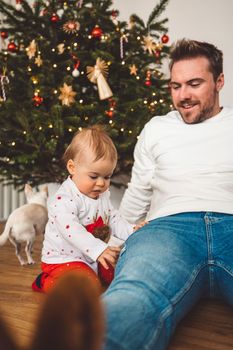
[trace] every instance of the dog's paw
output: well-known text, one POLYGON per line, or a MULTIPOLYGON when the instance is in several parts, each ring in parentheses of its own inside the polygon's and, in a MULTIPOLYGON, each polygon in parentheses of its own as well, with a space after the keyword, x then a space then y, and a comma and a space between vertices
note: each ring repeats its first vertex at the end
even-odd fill
POLYGON ((27 262, 24 260, 20 260, 20 265, 23 266, 27 265, 27 262))
POLYGON ((32 265, 35 264, 35 261, 32 259, 28 261, 28 265, 32 265))

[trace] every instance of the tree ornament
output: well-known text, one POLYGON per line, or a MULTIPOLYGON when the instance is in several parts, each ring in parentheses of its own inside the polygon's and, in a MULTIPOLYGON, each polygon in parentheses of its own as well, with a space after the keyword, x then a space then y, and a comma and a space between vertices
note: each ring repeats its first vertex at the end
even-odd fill
POLYGON ((72 75, 73 77, 77 77, 81 74, 80 73, 78 69, 80 62, 78 59, 77 61, 74 65, 74 70, 72 71, 72 75))
POLYGON ((137 71, 138 69, 134 63, 133 65, 129 66, 130 70, 130 75, 135 75, 136 76, 137 75, 137 71))
POLYGON ((8 51, 12 53, 15 53, 16 52, 18 48, 16 44, 12 41, 8 44, 7 49, 8 51))
POLYGON ((105 112, 108 117, 111 118, 113 117, 114 113, 112 110, 109 110, 105 112))
POLYGON ((70 106, 73 102, 74 104, 75 100, 74 97, 77 93, 72 90, 72 86, 70 86, 65 83, 64 82, 63 87, 60 88, 61 93, 58 98, 61 100, 62 104, 63 105, 65 105, 70 106))
POLYGON ((104 112, 106 113, 105 114, 110 118, 112 118, 114 115, 114 110, 116 105, 116 101, 111 98, 109 100, 109 110, 104 112))
POLYGON ((116 25, 118 25, 118 21, 117 18, 119 14, 119 11, 117 10, 112 10, 111 17, 112 22, 116 25))
POLYGON ((122 36, 121 34, 120 41, 120 56, 122 60, 124 57, 124 42, 128 42, 128 40, 125 34, 123 34, 122 36))
POLYGON ((35 56, 37 48, 37 45, 34 38, 26 49, 27 57, 28 55, 29 59, 33 58, 35 56))
POLYGON ((154 54, 156 58, 160 58, 161 52, 160 50, 156 50, 154 54))
POLYGON ((8 33, 5 31, 1 31, 1 38, 4 39, 8 38, 8 33))
POLYGON ((145 85, 147 86, 151 86, 152 85, 151 78, 151 72, 149 71, 146 72, 146 76, 145 85))
POLYGON ((34 101, 34 105, 37 107, 41 105, 43 102, 43 97, 42 97, 35 93, 34 97, 31 99, 34 101))
POLYGON ((162 43, 166 44, 169 40, 169 36, 165 34, 164 34, 161 39, 162 43))
POLYGON ((38 55, 35 59, 35 63, 38 67, 42 66, 43 62, 43 60, 42 60, 40 55, 38 55))
POLYGON ((23 0, 16 0, 16 10, 19 11, 22 9, 22 4, 23 0))
POLYGON ((95 84, 97 84, 98 88, 99 96, 100 100, 103 100, 108 98, 112 96, 113 95, 111 90, 105 79, 107 77, 108 73, 108 66, 106 62, 100 58, 97 58, 95 67, 87 66, 87 76, 90 81, 95 84))
POLYGON ((65 51, 65 45, 66 44, 62 43, 57 45, 58 53, 61 54, 65 51))
POLYGON ((93 29, 91 33, 91 36, 94 38, 100 38, 103 33, 102 29, 97 25, 93 28, 93 29))
POLYGON ((148 51, 150 54, 154 53, 156 49, 156 45, 153 41, 153 38, 152 37, 148 35, 149 36, 144 37, 144 46, 143 44, 144 51, 148 51))
POLYGON ((1 85, 2 95, 1 99, 2 101, 6 101, 5 85, 8 84, 9 84, 9 79, 6 75, 6 73, 5 75, 6 71, 4 68, 3 73, 4 74, 0 75, 0 79, 1 85))
POLYGON ((55 13, 54 12, 50 18, 50 21, 53 23, 57 23, 60 19, 58 15, 55 13))
POLYGON ((73 21, 71 20, 67 22, 63 25, 63 31, 69 34, 73 34, 77 33, 80 28, 80 23, 77 21, 73 21))

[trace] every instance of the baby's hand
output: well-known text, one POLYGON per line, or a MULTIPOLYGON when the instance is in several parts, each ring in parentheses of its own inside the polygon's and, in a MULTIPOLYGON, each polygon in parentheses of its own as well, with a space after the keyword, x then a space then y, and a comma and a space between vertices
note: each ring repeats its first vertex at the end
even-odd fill
POLYGON ((103 252, 97 259, 97 260, 103 267, 107 269, 109 268, 108 263, 115 267, 117 261, 120 253, 121 249, 120 247, 116 247, 108 246, 103 252))
POLYGON ((143 221, 139 223, 134 226, 134 232, 142 227, 147 224, 149 223, 147 221, 143 221))

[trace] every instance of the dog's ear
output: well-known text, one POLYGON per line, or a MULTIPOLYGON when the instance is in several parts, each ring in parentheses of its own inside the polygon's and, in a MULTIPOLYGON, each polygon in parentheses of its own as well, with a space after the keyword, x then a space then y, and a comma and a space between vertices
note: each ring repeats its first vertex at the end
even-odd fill
POLYGON ((49 193, 48 190, 48 186, 47 185, 43 187, 42 190, 43 191, 45 192, 47 197, 48 197, 49 193))
POLYGON ((26 196, 30 195, 33 191, 32 187, 28 184, 25 184, 24 191, 26 196))
POLYGON ((95 279, 82 273, 71 272, 64 275, 48 294, 47 298, 44 303, 40 313, 34 338, 29 349, 34 350, 98 350, 102 349, 103 344, 104 326, 104 320, 102 307, 100 299, 100 286, 95 279))

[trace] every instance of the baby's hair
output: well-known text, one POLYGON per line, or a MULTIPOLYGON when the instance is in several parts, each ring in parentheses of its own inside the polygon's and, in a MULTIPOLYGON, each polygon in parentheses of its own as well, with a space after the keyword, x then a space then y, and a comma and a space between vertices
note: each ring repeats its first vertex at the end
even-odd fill
POLYGON ((84 156, 86 152, 92 151, 94 155, 94 162, 100 159, 109 159, 114 162, 118 161, 117 160, 117 152, 116 148, 111 139, 107 134, 104 129, 101 125, 94 125, 89 127, 81 129, 80 131, 76 132, 71 142, 65 151, 63 156, 63 160, 66 164, 71 158, 73 161, 76 156, 79 159, 84 156))

